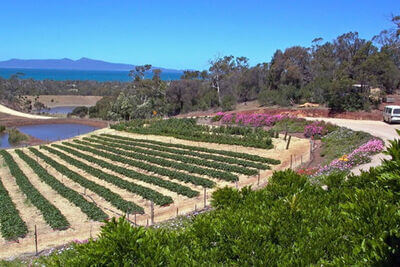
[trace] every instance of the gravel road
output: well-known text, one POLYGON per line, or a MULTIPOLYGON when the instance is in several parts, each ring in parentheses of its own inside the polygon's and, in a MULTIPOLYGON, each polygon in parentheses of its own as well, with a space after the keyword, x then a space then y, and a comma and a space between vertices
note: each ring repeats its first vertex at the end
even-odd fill
MULTIPOLYGON (((340 126, 349 128, 353 130, 367 132, 374 136, 378 137, 385 141, 386 146, 389 140, 396 139, 400 138, 396 133, 395 129, 400 129, 400 124, 394 124, 390 125, 381 121, 359 120, 340 119, 332 118, 313 118, 307 117, 306 120, 322 120, 340 126)), ((370 163, 364 164, 357 167, 351 171, 355 174, 359 174, 363 170, 367 170, 371 167, 374 167, 380 165, 382 159, 385 158, 387 159, 391 157, 381 154, 373 156, 370 163)))

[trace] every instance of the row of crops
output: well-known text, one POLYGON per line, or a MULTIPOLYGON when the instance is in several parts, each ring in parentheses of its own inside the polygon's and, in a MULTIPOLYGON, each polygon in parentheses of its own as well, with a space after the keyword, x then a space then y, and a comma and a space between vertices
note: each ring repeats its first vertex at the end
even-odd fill
MULTIPOLYGON (((198 196, 202 187, 211 188, 217 185, 219 181, 237 182, 239 175, 256 175, 261 170, 269 169, 271 164, 278 164, 279 161, 249 154, 148 140, 138 139, 117 135, 111 135, 103 134, 63 143, 43 146, 39 148, 17 149, 12 153, 1 149, 0 154, 14 179, 20 191, 26 198, 42 215, 46 223, 55 230, 63 230, 69 228, 70 224, 61 210, 51 203, 44 193, 35 188, 35 183, 28 178, 27 173, 22 170, 22 164, 29 167, 38 179, 76 207, 92 221, 101 221, 109 217, 96 202, 82 193, 87 190, 91 193, 95 194, 115 208, 125 213, 144 213, 144 208, 132 201, 123 198, 116 188, 126 191, 139 198, 154 202, 156 205, 163 206, 173 203, 172 196, 161 194, 160 189, 169 191, 185 197, 192 198, 198 196), (113 185, 114 190, 107 189, 107 184, 113 185), (63 183, 65 177, 68 184, 63 183)), ((19 214, 24 210, 18 210, 12 198, 0 179, 0 232, 5 239, 14 240, 27 234, 28 230, 26 224, 19 214)))
POLYGON ((223 126, 218 128, 214 128, 210 126, 202 125, 197 124, 196 119, 179 119, 172 118, 164 120, 136 120, 125 122, 110 126, 117 130, 143 134, 148 134, 168 136, 186 140, 222 144, 238 145, 247 147, 251 147, 269 149, 273 148, 271 136, 274 136, 272 134, 261 129, 246 127, 246 128, 239 126, 223 126))

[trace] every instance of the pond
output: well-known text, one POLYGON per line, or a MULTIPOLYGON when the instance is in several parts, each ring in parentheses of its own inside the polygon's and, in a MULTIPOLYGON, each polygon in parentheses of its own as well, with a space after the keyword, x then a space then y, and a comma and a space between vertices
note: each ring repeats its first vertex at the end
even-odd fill
MULTIPOLYGON (((33 125, 21 126, 17 127, 21 132, 45 141, 54 141, 71 138, 75 136, 88 133, 98 129, 98 128, 91 126, 80 124, 74 124, 68 123, 70 124, 51 124, 33 125)), ((10 148, 11 146, 8 141, 8 134, 0 135, 0 148, 10 148)))
POLYGON ((47 110, 46 111, 47 113, 52 114, 66 114, 71 113, 76 106, 60 106, 58 107, 54 107, 47 110))

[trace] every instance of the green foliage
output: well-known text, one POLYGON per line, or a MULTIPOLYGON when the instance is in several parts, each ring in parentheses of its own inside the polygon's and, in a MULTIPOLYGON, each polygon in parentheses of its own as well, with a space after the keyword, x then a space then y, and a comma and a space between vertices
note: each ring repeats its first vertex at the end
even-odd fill
POLYGON ((72 112, 67 115, 72 116, 78 116, 82 118, 86 116, 88 113, 89 112, 89 108, 84 106, 77 106, 79 107, 75 107, 72 111, 72 112))
POLYGON ((26 235, 28 231, 26 223, 22 219, 19 214, 19 213, 8 192, 4 186, 0 177, 0 204, 1 202, 0 209, 0 231, 2 236, 7 240, 15 240, 26 235))
POLYGON ((357 148, 368 141, 373 138, 369 133, 358 131, 353 131, 344 127, 340 127, 328 134, 322 138, 322 149, 320 153, 326 163, 330 162, 335 159, 350 153, 357 148))
POLYGON ((168 143, 164 143, 155 141, 157 145, 147 144, 143 142, 137 141, 138 139, 127 137, 115 135, 105 134, 101 134, 101 136, 91 136, 100 140, 118 142, 122 144, 133 146, 137 146, 150 149, 157 151, 167 152, 173 154, 191 156, 198 158, 206 159, 219 162, 224 162, 226 163, 240 165, 244 167, 249 167, 264 170, 268 169, 268 165, 258 163, 244 160, 237 159, 232 157, 223 157, 215 155, 195 152, 195 150, 190 148, 186 148, 189 150, 184 150, 171 148, 167 147, 168 143))
POLYGON ((4 125, 0 125, 0 134, 4 133, 5 132, 6 128, 4 125))
POLYGON ((78 193, 62 184, 62 183, 53 176, 48 173, 42 166, 33 159, 26 154, 21 150, 15 150, 16 154, 24 161, 28 164, 33 171, 37 174, 39 178, 43 181, 59 194, 63 197, 67 199, 78 207, 91 219, 97 221, 102 221, 108 217, 104 212, 93 203, 88 201, 78 193))
POLYGON ((214 132, 212 127, 204 125, 197 125, 195 119, 179 119, 172 118, 165 120, 136 120, 129 122, 120 123, 112 126, 113 129, 143 134, 149 134, 171 136, 180 139, 203 142, 237 145, 244 146, 269 149, 273 147, 271 137, 264 132, 260 131, 253 133, 246 133, 242 135, 233 135, 230 133, 218 133, 214 132))
POLYGON ((163 195, 153 190, 143 186, 136 184, 132 182, 128 182, 114 175, 109 174, 73 158, 59 151, 47 146, 42 147, 42 148, 59 157, 67 162, 72 165, 79 168, 92 175, 98 178, 115 185, 120 188, 124 189, 133 193, 141 196, 146 199, 150 200, 159 205, 167 205, 173 202, 172 198, 163 195))
POLYGON ((235 109, 236 103, 236 98, 232 95, 227 95, 223 97, 222 100, 221 106, 223 111, 229 111, 235 109))
POLYGON ((24 141, 28 140, 28 136, 21 132, 17 129, 16 128, 12 128, 8 130, 9 137, 8 138, 9 143, 13 145, 16 145, 24 141))
POLYGON ((20 190, 24 193, 26 197, 42 214, 46 223, 50 225, 53 229, 62 230, 66 229, 70 226, 69 223, 61 212, 44 197, 30 182, 28 178, 22 171, 13 158, 6 150, 0 150, 0 153, 8 166, 13 177, 14 177, 17 184, 20 190))
MULTIPOLYGON (((138 172, 118 166, 114 164, 108 162, 91 156, 70 148, 73 147, 79 149, 83 151, 88 151, 91 149, 70 143, 63 142, 63 145, 67 145, 69 147, 53 144, 52 146, 69 153, 80 158, 87 160, 92 163, 94 163, 103 168, 109 169, 130 178, 139 180, 148 183, 156 185, 185 196, 192 197, 198 196, 199 192, 193 190, 188 187, 180 185, 180 184, 164 180, 157 177, 148 175, 144 175, 138 172)), ((127 159, 123 160, 120 156, 105 153, 101 153, 101 155, 110 160, 116 162, 121 162, 122 159, 126 164, 133 164, 127 159)), ((99 155, 100 151, 96 151, 95 154, 99 155)))
MULTIPOLYGON (((257 170, 236 166, 218 162, 211 161, 179 155, 170 154, 159 151, 155 151, 141 148, 122 141, 115 143, 115 141, 107 139, 100 140, 91 138, 83 138, 83 140, 102 145, 107 148, 108 151, 126 156, 136 158, 138 154, 141 154, 144 160, 148 159, 149 162, 155 161, 153 155, 165 159, 172 159, 178 161, 174 163, 168 160, 157 161, 158 164, 169 163, 172 168, 183 169, 193 173, 204 174, 217 178, 225 180, 229 177, 235 178, 228 172, 233 172, 248 175, 254 175, 258 173, 257 170), (206 168, 202 168, 201 166, 205 166, 211 168, 223 171, 212 171, 206 168), (186 164, 182 164, 178 162, 188 163, 186 164), (131 151, 138 152, 133 154, 131 151), (150 157, 146 156, 150 154, 150 157), (128 153, 124 151, 129 151, 128 153)), ((97 148, 101 148, 101 146, 96 146, 97 148)))
POLYGON ((256 155, 244 153, 236 152, 225 150, 210 149, 208 148, 196 146, 185 145, 173 143, 167 143, 153 140, 143 139, 134 139, 116 135, 100 134, 104 136, 121 139, 122 140, 129 140, 129 141, 133 140, 136 142, 154 144, 164 147, 170 147, 183 149, 191 151, 197 151, 206 153, 222 155, 227 157, 231 157, 241 159, 257 162, 273 164, 275 165, 280 164, 280 161, 278 160, 267 158, 256 155))
POLYGON ((334 173, 324 181, 328 183, 328 190, 323 190, 319 185, 311 184, 307 177, 298 175, 292 171, 275 172, 266 188, 261 190, 253 191, 248 188, 240 190, 225 188, 217 190, 213 195, 212 204, 216 209, 208 213, 197 216, 183 228, 176 230, 133 227, 123 219, 113 220, 103 227, 102 232, 98 239, 83 245, 77 245, 71 250, 60 254, 55 252, 52 256, 39 260, 43 264, 72 265, 187 265, 272 266, 281 265, 310 266, 387 265, 394 266, 400 251, 400 218, 398 211, 400 187, 391 185, 386 181, 379 178, 383 170, 378 168, 347 179, 345 174, 334 173))
POLYGON ((113 192, 107 188, 89 180, 77 173, 71 170, 67 167, 59 163, 41 152, 37 148, 30 147, 29 150, 38 157, 40 158, 55 169, 60 173, 75 182, 95 193, 109 202, 114 206, 120 210, 124 212, 135 213, 142 213, 144 212, 143 208, 135 204, 135 203, 124 200, 121 196, 113 192))

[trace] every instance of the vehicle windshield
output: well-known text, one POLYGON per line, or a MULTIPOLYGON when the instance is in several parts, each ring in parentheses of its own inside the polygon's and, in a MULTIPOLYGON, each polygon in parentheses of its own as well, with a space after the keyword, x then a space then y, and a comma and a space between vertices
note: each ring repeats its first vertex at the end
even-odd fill
POLYGON ((399 115, 400 113, 400 109, 394 109, 393 112, 393 114, 395 114, 399 115))

